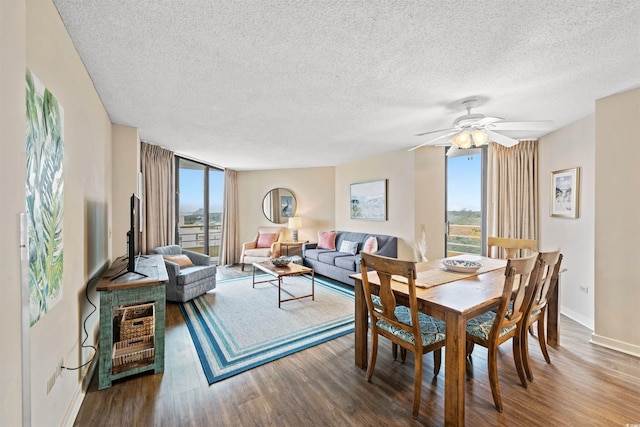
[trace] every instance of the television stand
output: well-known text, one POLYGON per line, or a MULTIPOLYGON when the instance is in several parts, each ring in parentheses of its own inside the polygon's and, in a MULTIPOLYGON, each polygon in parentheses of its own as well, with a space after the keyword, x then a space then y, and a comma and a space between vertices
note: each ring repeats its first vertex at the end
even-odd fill
MULTIPOLYGON (((166 284, 168 276, 162 255, 151 255, 147 258, 139 261, 137 268, 144 272, 138 274, 145 277, 133 275, 122 275, 118 280, 109 279, 111 274, 121 272, 121 268, 126 266, 126 257, 117 259, 99 282, 96 288, 100 295, 99 352, 99 390, 110 387, 113 381, 136 374, 150 371, 157 373, 164 372, 164 341, 166 310, 166 284), (131 340, 122 338, 122 329, 115 326, 123 320, 116 315, 121 308, 135 306, 153 305, 153 328, 145 335, 131 340)), ((136 320, 143 323, 141 318, 136 320)))

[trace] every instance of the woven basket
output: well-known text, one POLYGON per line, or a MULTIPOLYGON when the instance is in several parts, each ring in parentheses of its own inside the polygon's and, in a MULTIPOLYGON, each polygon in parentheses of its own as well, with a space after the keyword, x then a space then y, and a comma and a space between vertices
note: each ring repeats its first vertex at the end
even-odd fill
POLYGON ((154 340, 154 336, 151 335, 128 340, 116 342, 113 346, 112 361, 112 373, 118 373, 138 367, 148 365, 153 363, 155 354, 154 340))
POLYGON ((143 304, 125 307, 120 326, 120 341, 125 341, 140 337, 148 336, 154 334, 155 318, 155 303, 146 303, 148 304, 143 304))

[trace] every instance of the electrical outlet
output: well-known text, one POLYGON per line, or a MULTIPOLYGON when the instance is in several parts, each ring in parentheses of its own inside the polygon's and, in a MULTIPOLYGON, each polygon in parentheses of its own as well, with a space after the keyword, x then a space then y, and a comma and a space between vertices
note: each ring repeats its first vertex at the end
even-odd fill
POLYGON ((588 293, 588 286, 584 285, 579 285, 579 291, 586 293, 588 293))
POLYGON ((60 359, 56 367, 54 372, 47 382, 47 395, 52 390, 58 377, 61 375, 64 363, 63 359, 60 359))

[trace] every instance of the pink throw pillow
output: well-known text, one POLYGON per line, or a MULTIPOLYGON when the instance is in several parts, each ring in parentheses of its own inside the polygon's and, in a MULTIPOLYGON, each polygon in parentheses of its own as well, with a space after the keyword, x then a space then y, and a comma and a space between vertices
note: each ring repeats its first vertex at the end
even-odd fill
POLYGON ((263 234, 259 234, 259 235, 256 247, 259 248, 270 248, 272 244, 276 241, 277 237, 277 233, 267 233, 263 234))
POLYGON ((378 248, 377 238, 373 236, 370 236, 365 242, 361 251, 362 252, 373 253, 377 252, 378 248))
POLYGON ((322 232, 318 231, 318 240, 317 249, 327 249, 334 250, 336 249, 335 245, 336 233, 335 231, 329 232, 322 232))

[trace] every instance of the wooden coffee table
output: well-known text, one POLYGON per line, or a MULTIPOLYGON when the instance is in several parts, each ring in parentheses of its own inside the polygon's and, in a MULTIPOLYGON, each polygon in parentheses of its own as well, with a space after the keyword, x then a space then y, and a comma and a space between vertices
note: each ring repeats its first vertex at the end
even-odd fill
POLYGON ((315 282, 313 269, 290 262, 287 267, 276 267, 269 261, 265 261, 263 262, 253 262, 253 280, 252 284, 254 288, 256 283, 270 283, 278 288, 278 307, 280 308, 282 302, 290 301, 310 297, 314 301, 314 286, 315 282), (306 295, 296 296, 282 288, 282 279, 287 276, 303 275, 301 274, 311 274, 312 279, 311 286, 311 293, 306 295), (256 271, 257 269, 275 278, 256 282, 256 271), (292 298, 282 299, 281 293, 284 292, 292 298))

